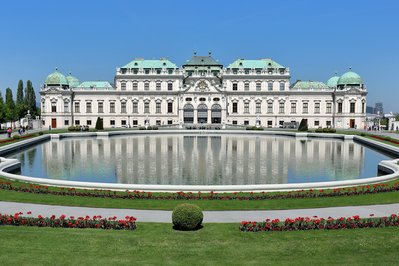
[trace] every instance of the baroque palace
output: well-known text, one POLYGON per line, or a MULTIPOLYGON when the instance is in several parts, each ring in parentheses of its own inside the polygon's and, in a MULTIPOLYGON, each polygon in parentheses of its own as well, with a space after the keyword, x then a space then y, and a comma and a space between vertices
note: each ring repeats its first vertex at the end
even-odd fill
POLYGON ((273 128, 297 125, 302 119, 306 119, 310 128, 328 127, 341 128, 363 128, 365 124, 365 115, 367 90, 360 76, 350 70, 341 76, 334 75, 325 83, 318 81, 300 81, 290 84, 290 69, 270 59, 262 59, 256 60, 238 59, 226 67, 213 58, 210 52, 208 56, 197 56, 196 54, 180 68, 167 59, 149 60, 138 58, 117 69, 113 85, 106 81, 89 81, 81 82, 70 74, 65 76, 57 70, 48 76, 40 92, 43 125, 53 128, 62 128, 74 125, 87 125, 93 128, 98 117, 103 119, 104 127, 131 127, 151 125, 172 125, 180 127, 188 127, 200 125, 223 127, 234 125, 254 125, 273 128))

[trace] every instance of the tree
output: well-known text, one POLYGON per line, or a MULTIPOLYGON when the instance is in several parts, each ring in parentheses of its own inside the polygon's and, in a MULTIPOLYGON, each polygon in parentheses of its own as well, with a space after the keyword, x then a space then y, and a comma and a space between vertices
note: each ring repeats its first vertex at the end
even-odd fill
POLYGON ((6 122, 5 115, 5 106, 1 91, 0 92, 0 123, 2 123, 6 122))
POLYGON ((32 84, 33 83, 29 80, 28 79, 25 94, 25 101, 26 109, 29 110, 32 115, 36 115, 37 110, 36 105, 36 98, 35 93, 32 84))
POLYGON ((24 100, 23 87, 23 81, 21 80, 19 80, 18 84, 17 95, 16 102, 17 106, 19 104, 24 104, 24 100))
POLYGON ((21 80, 19 80, 18 85, 16 102, 15 109, 15 113, 17 117, 17 118, 21 118, 25 116, 27 112, 27 109, 25 103, 24 96, 23 81, 21 80))
POLYGON ((302 119, 298 128, 298 131, 308 131, 307 119, 302 119))
POLYGON ((13 121, 15 118, 15 104, 13 99, 12 90, 9 88, 6 89, 5 102, 5 109, 6 111, 5 116, 8 121, 13 121))
POLYGON ((98 130, 103 130, 103 119, 99 117, 98 117, 96 122, 95 129, 98 130))

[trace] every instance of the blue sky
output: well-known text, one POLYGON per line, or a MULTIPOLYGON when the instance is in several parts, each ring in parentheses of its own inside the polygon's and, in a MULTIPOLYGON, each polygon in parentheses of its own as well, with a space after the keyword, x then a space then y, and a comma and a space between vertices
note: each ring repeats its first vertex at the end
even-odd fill
POLYGON ((377 101, 383 101, 385 111, 399 111, 399 90, 396 76, 399 69, 399 1, 392 0, 368 1, 347 0, 321 1, 312 0, 262 1, 179 1, 175 0, 161 1, 148 0, 144 1, 78 1, 2 1, 0 15, 0 89, 4 97, 6 87, 10 87, 15 91, 19 79, 32 80, 36 93, 48 74, 54 71, 55 67, 65 74, 70 71, 81 80, 106 80, 113 82, 116 67, 122 66, 134 58, 141 57, 149 59, 165 57, 180 66, 196 52, 205 55, 211 50, 213 56, 226 66, 237 58, 255 59, 260 58, 272 58, 281 64, 290 68, 293 82, 298 79, 326 81, 336 71, 341 74, 347 71, 349 67, 362 76, 369 91, 368 105, 373 105, 377 101))

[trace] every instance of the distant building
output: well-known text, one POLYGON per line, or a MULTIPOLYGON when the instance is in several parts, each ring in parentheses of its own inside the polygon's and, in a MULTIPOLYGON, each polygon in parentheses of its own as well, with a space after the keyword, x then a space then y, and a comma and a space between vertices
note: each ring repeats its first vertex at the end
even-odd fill
POLYGON ((80 83, 78 79, 70 75, 66 77, 57 70, 48 76, 40 92, 41 98, 41 113, 44 127, 63 128, 73 125, 87 125, 94 127, 97 117, 103 118, 104 127, 130 127, 152 125, 174 125, 180 127, 194 127, 198 125, 219 126, 223 128, 230 125, 259 125, 264 127, 277 128, 290 124, 298 124, 303 119, 307 120, 309 128, 329 127, 342 128, 361 128, 365 127, 366 99, 367 91, 362 79, 358 74, 350 70, 341 76, 335 75, 325 83, 317 81, 298 81, 290 85, 290 69, 271 59, 262 59, 254 60, 238 59, 225 67, 211 56, 199 56, 195 55, 180 68, 167 59, 152 60, 136 59, 117 69, 114 80, 115 85, 102 81, 87 81, 80 83))
POLYGON ((383 115, 384 113, 383 107, 383 103, 382 102, 378 102, 375 104, 374 113, 377 114, 383 115))
POLYGON ((375 114, 375 108, 371 106, 366 106, 366 113, 369 114, 375 114))

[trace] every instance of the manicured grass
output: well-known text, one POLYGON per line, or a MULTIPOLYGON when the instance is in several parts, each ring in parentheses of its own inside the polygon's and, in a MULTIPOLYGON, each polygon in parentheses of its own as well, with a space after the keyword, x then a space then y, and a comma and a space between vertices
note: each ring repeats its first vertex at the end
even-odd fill
POLYGON ((125 265, 279 265, 302 265, 306 264, 317 265, 362 265, 367 264, 396 265, 399 246, 399 228, 358 229, 352 230, 322 231, 305 231, 258 233, 243 233, 238 230, 238 224, 205 224, 202 229, 192 232, 173 231, 171 224, 139 223, 136 231, 110 231, 90 229, 69 229, 0 226, 0 260, 3 265, 125 265))
POLYGON ((198 205, 204 210, 271 210, 286 209, 315 208, 341 206, 348 206, 365 205, 399 203, 399 192, 391 192, 351 196, 346 196, 319 198, 271 199, 273 200, 164 200, 142 199, 122 199, 102 198, 52 195, 27 193, 4 190, 0 190, 0 198, 2 201, 23 202, 56 205, 93 207, 112 208, 152 209, 165 210, 171 210, 181 203, 193 203, 198 205))

